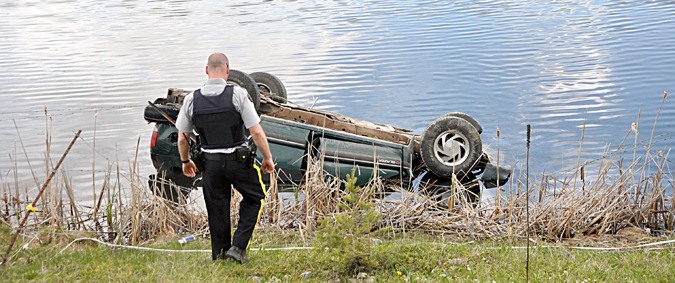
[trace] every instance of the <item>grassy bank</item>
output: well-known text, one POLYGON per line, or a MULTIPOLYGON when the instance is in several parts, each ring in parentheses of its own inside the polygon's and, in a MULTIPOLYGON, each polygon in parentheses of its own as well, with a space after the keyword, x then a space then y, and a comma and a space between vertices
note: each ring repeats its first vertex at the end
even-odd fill
MULTIPOLYGON (((478 204, 469 203, 468 188, 458 181, 442 197, 429 191, 433 184, 421 184, 420 193, 410 193, 409 188, 375 179, 363 187, 354 187, 355 179, 338 180, 325 177, 321 160, 309 160, 305 181, 296 187, 303 195, 283 204, 273 175, 253 246, 268 249, 263 251, 251 251, 252 260, 245 267, 229 262, 211 262, 208 252, 183 253, 171 251, 129 250, 128 246, 167 249, 208 250, 208 240, 203 237, 184 246, 175 242, 182 234, 208 235, 205 213, 196 209, 193 203, 172 203, 151 193, 146 178, 138 175, 137 156, 128 164, 128 173, 121 173, 119 163, 110 165, 107 174, 92 176, 95 199, 87 204, 74 202, 74 191, 90 188, 74 188, 67 172, 55 170, 49 156, 43 166, 54 173, 48 178, 34 175, 36 186, 44 188, 44 193, 38 198, 16 183, 3 183, 0 201, 0 249, 12 248, 8 260, 2 264, 3 279, 46 281, 97 281, 101 279, 127 281, 239 281, 294 282, 301 279, 316 282, 353 280, 442 282, 447 281, 524 281, 527 277, 536 282, 667 282, 675 280, 672 242, 663 242, 673 237, 675 217, 672 192, 674 182, 669 159, 670 149, 652 149, 652 138, 642 139, 637 122, 617 147, 606 152, 601 159, 592 161, 578 160, 578 166, 569 172, 552 175, 528 176, 522 168, 515 170, 506 190, 498 189, 494 202, 478 204), (525 244, 533 245, 527 270, 525 244), (304 247, 309 249, 276 250, 277 247, 304 247), (584 245, 605 248, 600 250, 578 249, 584 245), (385 192, 398 194, 395 198, 381 198, 385 192), (91 240, 73 241, 85 237, 102 241, 97 243, 91 240), (646 246, 641 244, 660 241, 660 245, 646 246), (19 235, 15 244, 10 241, 13 235, 19 235), (19 228, 22 218, 28 221, 19 228), (112 248, 103 244, 127 247, 112 248)), ((233 195, 232 220, 236 224, 239 194, 233 195)))
MULTIPOLYGON (((251 260, 248 264, 240 265, 230 261, 211 262, 209 253, 186 253, 133 250, 107 247, 94 242, 84 241, 65 247, 75 238, 88 236, 63 232, 45 231, 35 239, 26 237, 18 246, 23 248, 9 267, 1 270, 3 282, 39 281, 54 282, 98 281, 179 282, 322 282, 334 280, 339 282, 362 278, 362 282, 466 282, 470 281, 491 282, 523 282, 526 278, 525 260, 526 252, 518 243, 484 240, 475 242, 455 239, 419 232, 412 232, 379 241, 371 247, 369 252, 378 265, 366 274, 347 276, 335 271, 335 267, 321 259, 325 252, 321 250, 254 250, 250 252, 251 260)), ((535 282, 672 282, 675 278, 675 252, 671 249, 657 250, 595 251, 571 249, 563 246, 570 243, 561 243, 558 247, 532 248, 530 255, 530 281, 535 282)), ((252 247, 265 247, 271 249, 276 247, 305 246, 299 232, 264 228, 257 231, 252 247)), ((208 239, 200 238, 184 245, 177 244, 175 237, 164 237, 141 246, 171 250, 209 250, 208 239)), ((7 226, 2 226, 3 243, 9 237, 9 230, 7 226)))

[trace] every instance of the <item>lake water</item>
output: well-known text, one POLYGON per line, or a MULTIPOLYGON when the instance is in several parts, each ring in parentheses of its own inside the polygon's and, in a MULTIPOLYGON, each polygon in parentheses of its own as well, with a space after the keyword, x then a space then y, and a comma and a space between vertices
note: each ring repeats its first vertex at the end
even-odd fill
POLYGON ((639 141, 648 143, 655 117, 659 114, 653 140, 655 148, 669 148, 673 143, 675 112, 672 96, 663 102, 664 91, 675 91, 675 1, 309 1, 150 1, 18 1, 0 1, 0 148, 0 172, 3 183, 34 185, 29 168, 44 177, 45 135, 51 135, 53 164, 79 128, 84 132, 64 164, 72 177, 79 197, 90 201, 93 166, 99 188, 109 165, 119 159, 120 170, 128 173, 140 140, 138 160, 142 177, 150 174, 149 140, 153 125, 145 122, 141 114, 148 101, 165 95, 167 87, 196 88, 203 84, 206 57, 214 51, 228 53, 232 68, 247 72, 266 71, 283 79, 292 102, 327 110, 357 118, 407 128, 421 134, 430 122, 450 111, 468 112, 482 124, 484 147, 495 154, 499 145, 502 163, 523 167, 526 154, 525 125, 532 124, 531 172, 561 172, 575 167, 583 132, 583 161, 599 158, 607 146, 614 147, 621 141, 641 113, 639 141))

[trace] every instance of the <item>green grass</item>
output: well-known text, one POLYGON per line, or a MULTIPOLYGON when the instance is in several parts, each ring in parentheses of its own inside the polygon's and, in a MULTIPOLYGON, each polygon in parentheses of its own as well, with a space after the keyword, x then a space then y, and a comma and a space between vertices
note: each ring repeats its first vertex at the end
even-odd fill
MULTIPOLYGON (((93 242, 81 242, 63 250, 72 239, 83 236, 63 235, 58 232, 43 230, 38 237, 22 248, 30 239, 22 237, 15 247, 11 261, 0 270, 4 282, 36 281, 41 282, 141 281, 162 282, 254 282, 254 276, 264 282, 305 282, 348 281, 355 277, 336 272, 334 266, 320 260, 326 253, 321 250, 264 251, 249 251, 250 262, 242 265, 229 261, 211 261, 209 253, 170 253, 110 248, 93 242), (311 271, 310 279, 301 279, 301 273, 311 271)), ((476 242, 447 243, 440 237, 417 232, 389 238, 371 246, 369 255, 378 265, 367 273, 375 282, 465 282, 469 281, 490 282, 524 282, 526 277, 525 262, 526 249, 514 249, 511 244, 487 240, 476 242)), ((675 282, 675 254, 671 247, 663 250, 645 251, 600 252, 565 248, 532 248, 530 255, 530 281, 536 282, 675 282)), ((303 241, 297 231, 286 231, 259 229, 254 236, 252 247, 304 246, 303 241)), ((209 250, 209 240, 202 238, 184 245, 179 245, 173 237, 157 240, 143 246, 164 249, 186 249, 209 250)), ((11 235, 7 225, 0 227, 0 246, 4 253, 11 235)))

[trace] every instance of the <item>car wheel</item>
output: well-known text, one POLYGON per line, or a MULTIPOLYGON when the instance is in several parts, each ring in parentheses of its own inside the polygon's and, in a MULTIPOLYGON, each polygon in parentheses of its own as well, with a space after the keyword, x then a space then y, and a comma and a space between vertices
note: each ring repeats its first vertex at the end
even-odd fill
POLYGON ((473 118, 467 114, 460 112, 450 112, 443 116, 450 116, 457 117, 461 118, 465 120, 475 127, 479 134, 482 134, 483 130, 480 124, 473 118))
POLYGON ((260 104, 260 94, 257 86, 255 80, 245 73, 241 71, 230 69, 230 73, 228 77, 227 81, 239 86, 247 90, 250 99, 253 103, 257 112, 260 104))
MULTIPOLYGON (((147 105, 144 110, 144 118, 147 122, 152 123, 171 123, 154 107, 147 105)), ((177 118, 180 109, 172 106, 163 105, 161 104, 155 103, 155 106, 166 114, 175 121, 177 118)))
POLYGON ((449 176, 453 173, 457 174, 461 178, 470 173, 473 167, 482 154, 482 143, 477 129, 469 122, 461 118, 453 116, 445 116, 437 119, 426 128, 422 136, 421 149, 421 156, 424 163, 430 171, 442 177, 449 176))
POLYGON ((256 72, 249 74, 252 79, 253 78, 256 83, 260 93, 271 96, 273 98, 283 98, 281 102, 285 102, 287 98, 287 92, 283 84, 280 79, 273 75, 268 73, 262 72, 256 72))

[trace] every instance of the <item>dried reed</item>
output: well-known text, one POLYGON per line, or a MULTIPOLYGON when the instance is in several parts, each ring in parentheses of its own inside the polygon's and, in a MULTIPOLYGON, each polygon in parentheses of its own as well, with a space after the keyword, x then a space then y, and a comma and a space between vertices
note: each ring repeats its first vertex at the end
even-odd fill
MULTIPOLYGON (((375 178, 358 192, 361 200, 376 203, 377 212, 381 215, 379 227, 390 227, 395 234, 414 229, 478 239, 522 238, 529 230, 534 237, 550 240, 557 240, 582 235, 614 234, 628 227, 637 227, 653 233, 670 233, 674 231, 675 212, 672 192, 674 183, 668 161, 670 149, 653 150, 651 137, 646 146, 642 146, 638 137, 638 120, 616 149, 607 149, 600 160, 583 162, 579 159, 577 167, 572 171, 555 175, 542 173, 538 180, 531 179, 529 191, 523 186, 526 181, 522 168, 514 171, 506 195, 499 189, 497 200, 476 204, 471 202, 469 187, 477 184, 461 184, 456 178, 452 190, 439 194, 433 192, 430 184, 413 193, 404 185, 375 178), (635 138, 632 150, 623 144, 633 134, 635 138), (526 222, 526 205, 529 201, 530 221, 526 222), (626 159, 622 155, 625 151, 633 154, 626 159)), ((62 171, 59 183, 52 185, 51 194, 37 209, 31 228, 46 224, 56 225, 68 230, 96 231, 103 240, 120 243, 140 243, 159 236, 189 233, 202 235, 208 233, 206 213, 196 208, 194 197, 187 202, 174 203, 152 193, 148 187, 147 179, 138 174, 138 151, 130 163, 128 175, 122 174, 118 160, 109 166, 99 193, 94 196, 94 203, 90 206, 75 202, 73 185, 67 173, 62 171), (66 198, 61 197, 65 190, 66 198)), ((329 177, 323 169, 323 158, 310 156, 304 180, 298 187, 299 194, 290 202, 283 201, 276 183, 277 172, 273 174, 260 225, 299 230, 303 237, 310 237, 320 218, 333 216, 338 212, 344 196, 343 181, 329 177)), ((3 181, 2 206, 2 222, 14 223, 25 214, 26 199, 22 201, 15 171, 14 184, 3 181)), ((237 220, 238 206, 232 205, 232 219, 237 220)), ((50 160, 45 160, 45 168, 52 169, 50 160)), ((234 204, 240 198, 237 193, 233 193, 234 204)), ((48 152, 50 138, 46 138, 48 152)))

